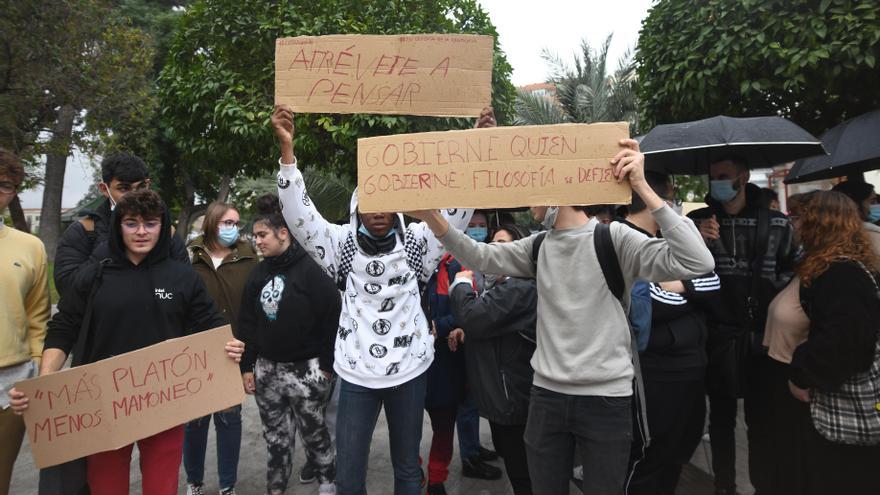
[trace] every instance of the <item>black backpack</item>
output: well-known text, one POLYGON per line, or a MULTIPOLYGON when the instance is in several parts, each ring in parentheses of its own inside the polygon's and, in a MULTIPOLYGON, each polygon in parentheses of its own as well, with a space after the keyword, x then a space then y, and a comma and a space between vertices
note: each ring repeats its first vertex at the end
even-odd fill
MULTIPOLYGON (((625 282, 608 224, 598 223, 594 230, 594 246, 601 269, 609 290, 622 305, 624 300, 625 282)), ((636 338, 630 323, 630 329, 634 370, 634 413, 636 417, 636 424, 639 426, 643 444, 643 453, 650 443, 650 435, 648 427, 645 392, 639 358, 638 346, 636 338)), ((547 233, 541 231, 535 238, 532 250, 532 259, 536 266, 541 245, 547 233)))

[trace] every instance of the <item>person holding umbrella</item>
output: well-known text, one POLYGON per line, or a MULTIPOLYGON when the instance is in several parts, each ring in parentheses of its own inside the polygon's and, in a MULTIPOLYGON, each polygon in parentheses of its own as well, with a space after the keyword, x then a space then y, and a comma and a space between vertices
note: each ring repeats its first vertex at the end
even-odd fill
POLYGON ((769 420, 772 390, 766 388, 769 359, 762 345, 767 308, 774 296, 790 279, 797 251, 790 222, 785 215, 761 205, 761 190, 750 182, 749 166, 741 157, 732 156, 709 165, 710 192, 706 199, 708 207, 694 211, 689 215, 699 226, 700 232, 715 260, 726 308, 725 316, 710 323, 708 380, 707 387, 710 405, 710 434, 716 490, 719 494, 735 493, 735 440, 734 435, 738 396, 745 397, 745 417, 748 428, 750 479, 758 494, 765 493, 773 483, 772 424, 769 420))
POLYGON ((762 343, 768 304, 776 294, 790 280, 797 251, 790 222, 785 215, 761 205, 761 189, 749 183, 750 168, 767 167, 825 153, 819 140, 792 122, 778 116, 739 118, 718 116, 697 121, 657 126, 646 135, 641 144, 648 168, 672 174, 710 174, 710 191, 706 199, 707 207, 690 213, 715 260, 715 271, 721 280, 723 312, 709 317, 707 390, 710 404, 709 428, 716 494, 735 494, 735 425, 738 397, 745 396, 745 419, 748 427, 750 479, 758 494, 773 493, 774 462, 770 400, 773 392, 766 377, 771 371, 770 362, 762 343))

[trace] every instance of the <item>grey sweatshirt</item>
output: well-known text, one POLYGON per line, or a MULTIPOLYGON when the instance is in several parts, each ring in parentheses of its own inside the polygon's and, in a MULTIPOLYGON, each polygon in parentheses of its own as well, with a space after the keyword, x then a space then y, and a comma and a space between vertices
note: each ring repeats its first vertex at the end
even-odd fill
MULTIPOLYGON (((448 251, 465 266, 477 271, 521 277, 537 277, 538 296, 537 313, 537 348, 531 362, 534 371, 534 385, 563 394, 586 396, 628 396, 632 394, 633 369, 629 331, 624 310, 607 287, 594 249, 593 232, 598 222, 592 218, 586 225, 566 230, 549 230, 541 247, 536 267, 531 258, 534 236, 510 243, 492 244, 477 243, 452 226, 441 240, 448 251)), ((691 279, 712 271, 714 261, 692 220, 675 214, 667 205, 652 212, 663 234, 662 239, 648 237, 620 223, 611 224, 612 239, 624 276, 627 296, 634 280, 661 281, 691 279)))

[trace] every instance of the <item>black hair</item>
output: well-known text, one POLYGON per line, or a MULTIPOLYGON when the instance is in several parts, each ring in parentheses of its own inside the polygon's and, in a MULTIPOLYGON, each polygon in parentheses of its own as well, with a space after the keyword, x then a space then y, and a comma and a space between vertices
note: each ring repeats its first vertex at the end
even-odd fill
POLYGON ((118 181, 131 183, 146 180, 149 176, 149 172, 147 167, 143 160, 137 156, 133 154, 122 152, 115 152, 104 157, 101 163, 101 169, 102 179, 105 184, 109 184, 113 179, 117 179, 118 181))
MULTIPOLYGON (((645 171, 645 178, 648 184, 654 192, 658 194, 662 198, 668 198, 671 192, 669 181, 669 175, 654 171, 645 171)), ((635 214, 645 210, 647 206, 641 197, 633 190, 631 201, 628 210, 628 214, 635 214)))
POLYGON ((770 208, 771 203, 774 201, 778 201, 778 196, 777 192, 772 189, 764 187, 760 189, 760 204, 762 208, 770 208))
POLYGON ((19 159, 11 152, 1 147, 0 148, 0 175, 5 176, 11 181, 16 188, 24 181, 25 175, 24 169, 19 159))
POLYGON ((145 219, 157 218, 162 219, 166 210, 166 206, 162 199, 156 192, 149 190, 139 190, 125 195, 118 203, 115 209, 115 213, 118 223, 126 216, 139 216, 145 219))
POLYGON ((737 172, 749 171, 748 161, 746 158, 740 155, 732 154, 728 154, 726 155, 722 155, 712 160, 711 164, 717 163, 725 161, 730 161, 735 167, 737 172))
POLYGON ((874 186, 868 182, 847 180, 834 186, 832 190, 844 194, 854 201, 861 211, 861 205, 870 195, 874 190, 874 186))
POLYGON ((508 232, 511 236, 513 241, 521 239, 528 236, 529 234, 527 230, 520 226, 515 224, 504 224, 496 229, 495 233, 500 231, 504 231, 508 232))
POLYGON ((269 193, 259 197, 255 203, 258 212, 252 221, 253 225, 260 223, 267 225, 276 233, 282 228, 290 230, 285 221, 281 211, 281 204, 277 195, 269 193))

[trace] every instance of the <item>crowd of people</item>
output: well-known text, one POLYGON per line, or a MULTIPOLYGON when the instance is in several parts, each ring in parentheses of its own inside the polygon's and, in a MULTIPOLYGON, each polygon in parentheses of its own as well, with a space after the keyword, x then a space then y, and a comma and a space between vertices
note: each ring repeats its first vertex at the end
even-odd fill
MULTIPOLYGON (((355 192, 347 220, 325 219, 309 196, 294 150, 294 115, 288 107, 276 107, 271 120, 280 153, 277 194, 262 196, 246 226, 237 205, 217 202, 207 207, 201 234, 185 244, 172 226, 167 205, 151 188, 147 166, 138 157, 120 152, 103 158, 99 189, 107 201, 67 228, 55 252, 54 280, 61 299, 51 318, 46 251, 38 239, 0 224, 0 285, 4 299, 0 336, 0 495, 8 494, 11 471, 22 442, 28 397, 13 386, 20 380, 61 370, 70 355, 73 367, 229 323, 235 337, 222 349, 240 368, 244 392, 255 396, 267 452, 266 492, 275 495, 289 491, 297 435, 307 456, 298 481, 318 483, 319 494, 364 494, 372 440, 380 411, 385 411, 396 495, 444 494, 457 433, 463 475, 490 480, 506 477, 516 495, 568 493, 572 479, 588 494, 673 494, 686 465, 708 429, 716 495, 737 493, 735 428, 739 399, 743 399, 749 456, 749 479, 757 494, 870 493, 880 482, 880 433, 871 421, 880 409, 880 287, 880 206, 871 184, 850 180, 833 189, 788 197, 789 212, 777 211, 779 201, 749 182, 749 163, 734 154, 707 164, 710 185, 705 207, 685 216, 670 176, 646 169, 636 140, 624 140, 610 164, 615 178, 632 186, 632 203, 626 207, 531 206, 531 216, 544 230, 536 234, 500 212, 465 209, 362 213, 355 192), (427 463, 419 454, 426 411, 433 431, 427 463), (494 450, 480 445, 480 416, 488 421, 494 450), (158 286, 175 294, 173 300, 155 297, 158 286)), ((137 441, 144 494, 176 494, 181 460, 189 495, 205 494, 205 460, 210 421, 216 429, 218 482, 221 495, 235 494, 242 435, 241 406, 236 406, 137 441)), ((39 494, 127 494, 132 445, 40 471, 39 494)), ((0 149, 0 211, 12 200, 25 177, 15 156, 0 149)), ((487 107, 475 126, 494 127, 494 112, 487 107)))

